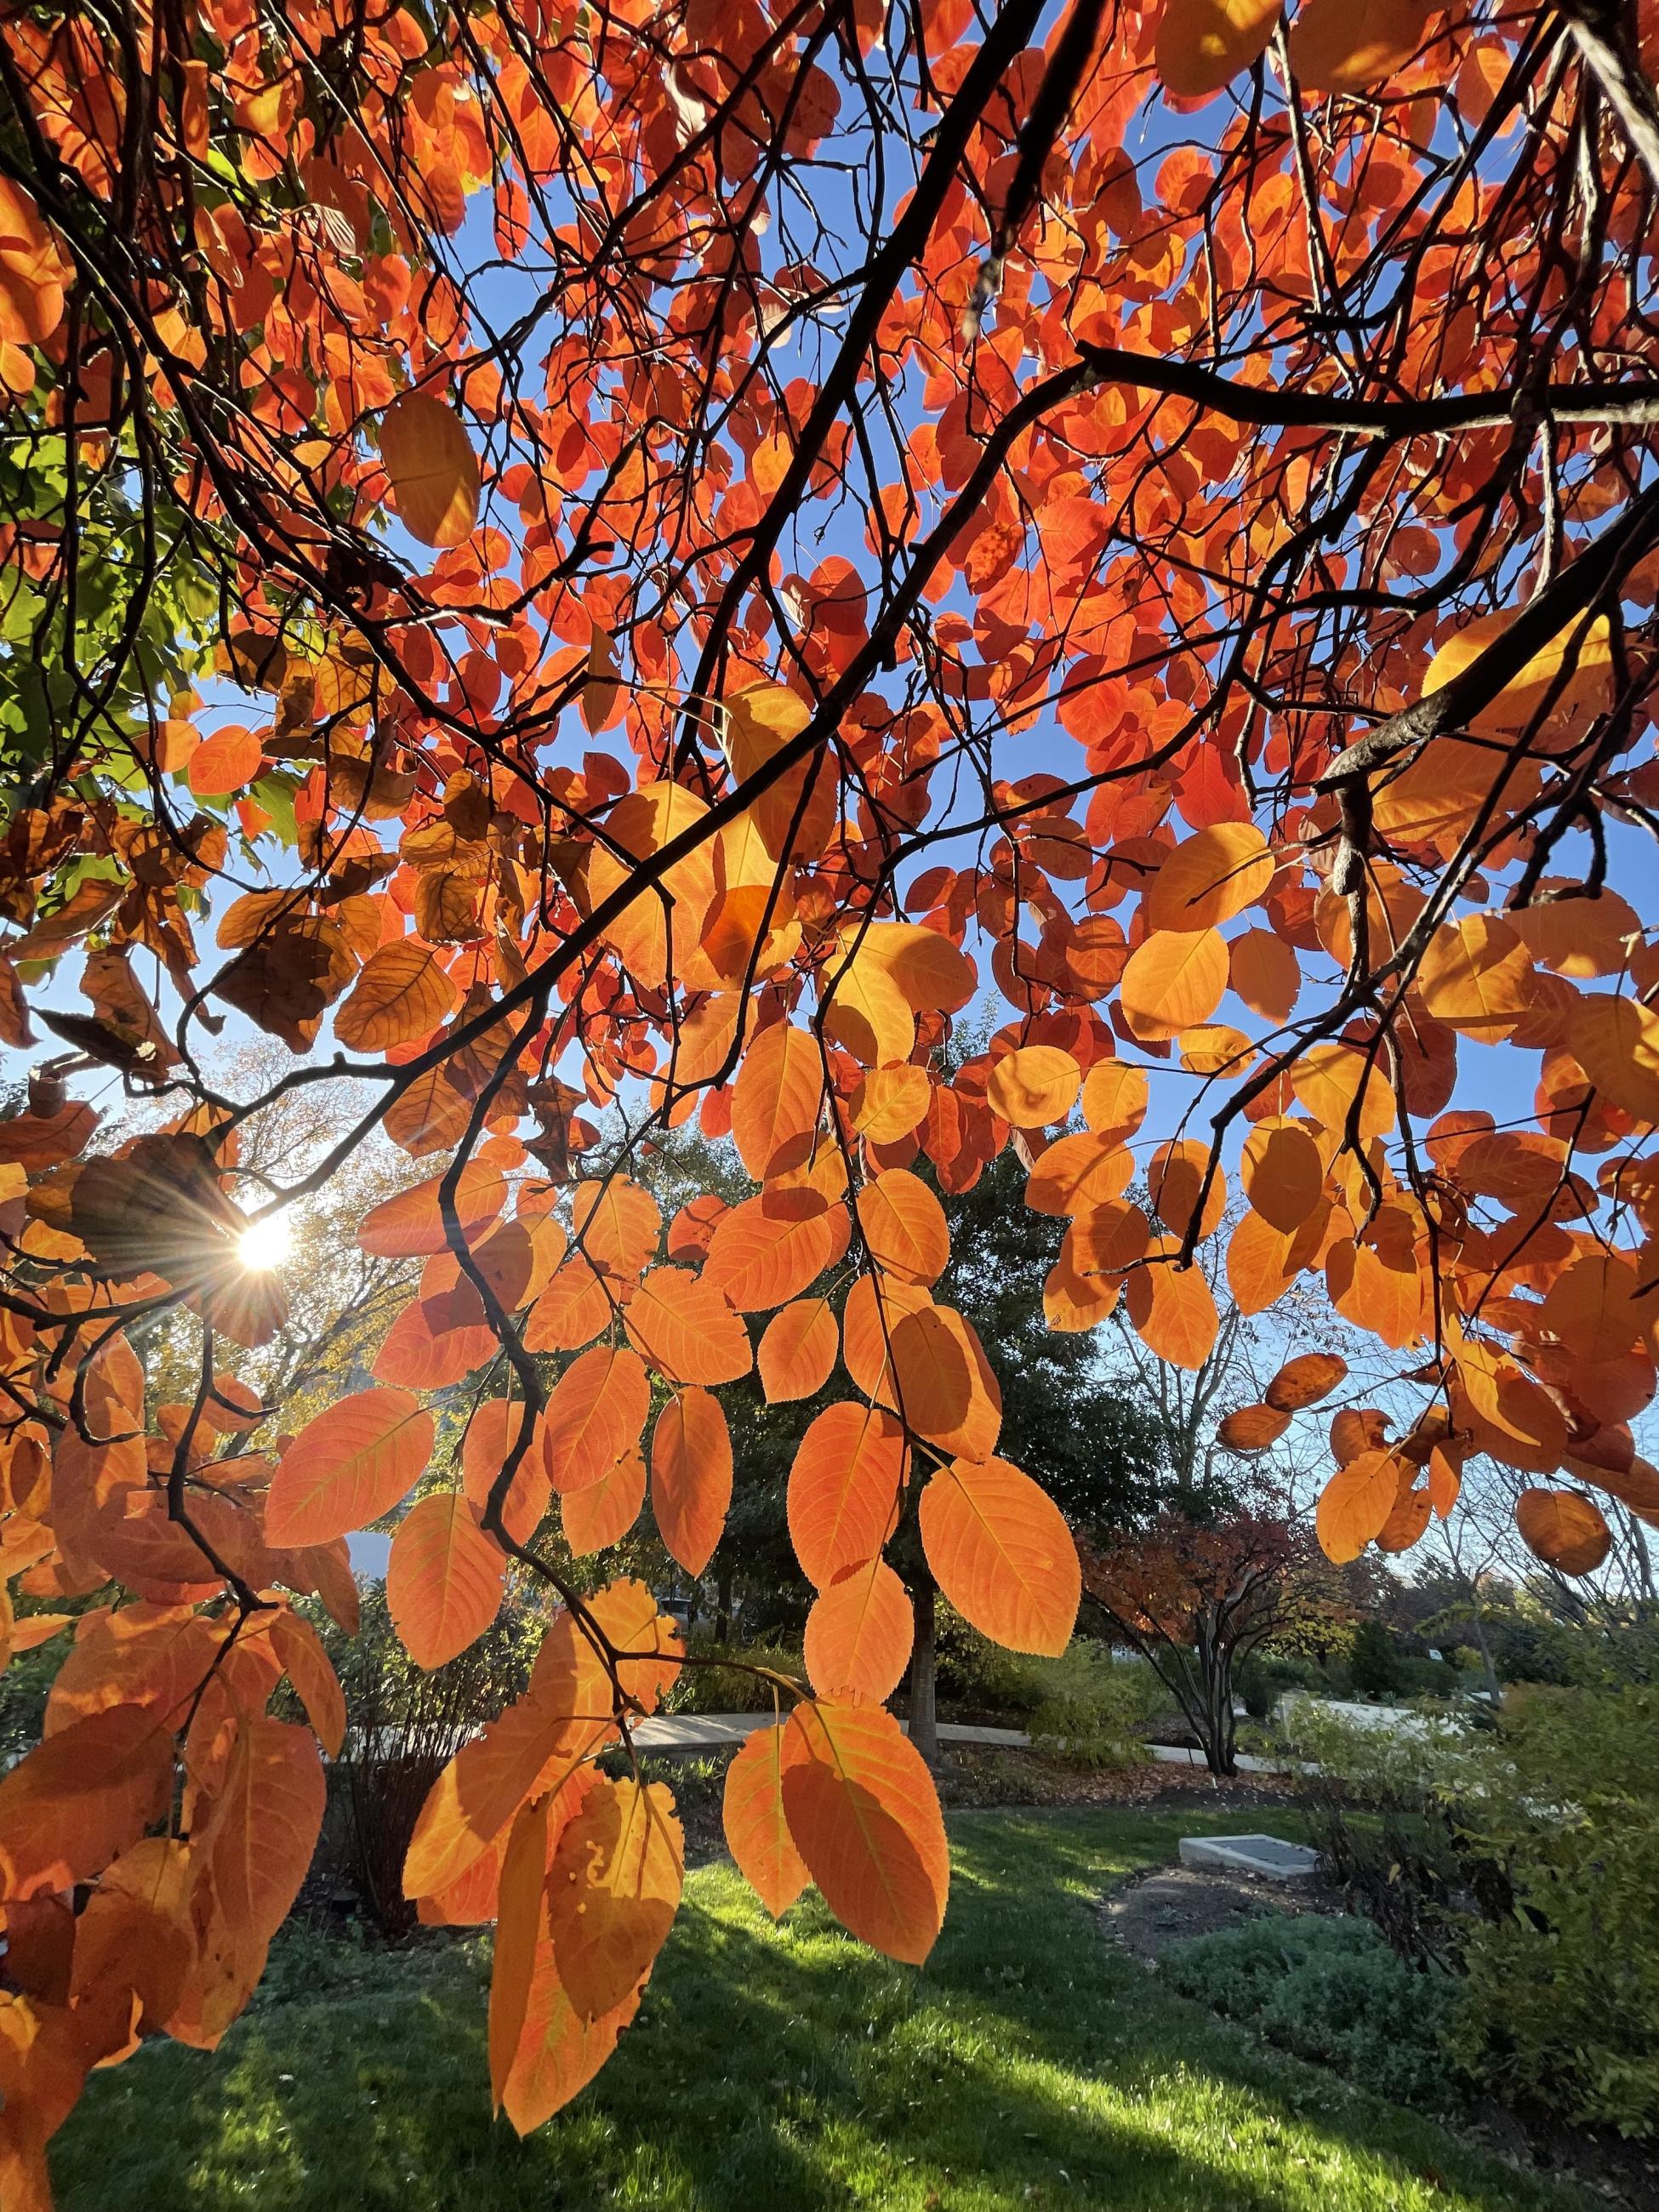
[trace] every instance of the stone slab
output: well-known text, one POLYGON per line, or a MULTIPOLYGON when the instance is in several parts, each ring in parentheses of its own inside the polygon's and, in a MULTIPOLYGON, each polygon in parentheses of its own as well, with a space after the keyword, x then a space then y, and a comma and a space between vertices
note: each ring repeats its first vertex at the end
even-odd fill
POLYGON ((1247 1875, 1274 1882, 1292 1882, 1314 1878, 1317 1869, 1317 1855, 1312 1849, 1265 1834, 1249 1834, 1230 1837, 1194 1837, 1181 1838, 1179 1854, 1182 1863, 1192 1869, 1247 1875))

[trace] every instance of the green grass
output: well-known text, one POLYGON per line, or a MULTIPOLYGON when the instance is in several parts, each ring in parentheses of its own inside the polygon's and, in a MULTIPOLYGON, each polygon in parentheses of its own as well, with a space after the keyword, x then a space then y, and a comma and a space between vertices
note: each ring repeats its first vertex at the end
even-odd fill
POLYGON ((1133 2212, 1568 2212, 1586 2200, 1517 2177, 1419 2118, 1264 2046, 1164 1990, 1108 1944, 1092 1903, 1119 1876, 1174 1856, 1177 1836, 1222 1816, 1090 1811, 966 1814, 953 1819, 954 1885, 945 1936, 924 1972, 894 1967, 845 1936, 812 1894, 776 1930, 729 1869, 698 1872, 635 2024, 596 2085, 522 2145, 488 2112, 482 1948, 351 1962, 349 1991, 268 2005, 240 2023, 213 2057, 158 2045, 97 2079, 53 2148, 63 2212, 545 2212, 545 2208, 649 2207, 652 2212, 799 2212, 866 2205, 887 2212, 987 2212, 990 2207, 1099 2205, 1133 2212))

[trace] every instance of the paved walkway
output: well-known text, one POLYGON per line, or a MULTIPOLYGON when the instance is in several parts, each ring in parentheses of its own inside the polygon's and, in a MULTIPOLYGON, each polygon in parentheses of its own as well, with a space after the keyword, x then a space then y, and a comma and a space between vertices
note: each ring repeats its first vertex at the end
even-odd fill
MULTIPOLYGON (((657 1716, 641 1723, 633 1733, 636 1745, 642 1750, 665 1756, 695 1756, 724 1749, 742 1742, 752 1731, 772 1724, 773 1714, 769 1712, 657 1716)), ((1029 1748, 1030 1736, 1024 1731, 1004 1728, 966 1726, 941 1722, 937 1728, 941 1743, 1005 1748, 1029 1748)), ((1146 1746, 1147 1755, 1156 1762, 1204 1768, 1203 1755, 1196 1750, 1162 1746, 1146 1746)), ((1286 1765, 1240 1753, 1235 1762, 1240 1772, 1283 1773, 1286 1765)))
MULTIPOLYGON (((771 1711, 757 1713, 657 1716, 641 1723, 634 1732, 634 1741, 640 1749, 664 1755, 696 1755, 724 1748, 740 1742, 754 1730, 773 1724, 771 1711)), ((938 1735, 942 1742, 1008 1748, 1028 1747, 1030 1735, 1016 1729, 939 1723, 938 1735)))
MULTIPOLYGON (((1200 1751, 1188 1747, 1149 1745, 1144 1747, 1153 1761, 1204 1768, 1205 1761, 1200 1751)), ((1235 1759, 1236 1768, 1242 1772, 1284 1773, 1291 1770, 1291 1763, 1285 1760, 1268 1760, 1248 1754, 1237 1753, 1235 1759)), ((1317 1768, 1305 1767, 1303 1771, 1317 1772, 1317 1768)))

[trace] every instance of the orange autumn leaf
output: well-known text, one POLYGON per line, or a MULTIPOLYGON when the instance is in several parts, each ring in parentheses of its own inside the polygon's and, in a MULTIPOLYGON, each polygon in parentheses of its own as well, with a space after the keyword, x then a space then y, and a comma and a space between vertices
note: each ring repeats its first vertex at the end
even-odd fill
POLYGON ((678 1910, 684 1875, 684 1841, 667 1785, 599 1777, 558 1841, 547 1875, 548 1923, 560 1979, 580 2017, 591 2021, 623 2002, 652 1965, 678 1910))
POLYGON ((1525 1542, 1536 1557, 1567 1577, 1577 1577, 1593 1572, 1605 1560, 1611 1546, 1611 1536, 1604 1516, 1590 1501, 1574 1492, 1539 1486, 1523 1491, 1516 1505, 1516 1523, 1525 1542))
POLYGON ((1387 1525, 1401 1489, 1401 1463, 1395 1453, 1384 1448, 1367 1450, 1338 1471, 1328 1481, 1317 1504, 1316 1530, 1321 1545, 1332 1559, 1340 1564, 1357 1558, 1387 1525))
MULTIPOLYGON (((392 1258, 430 1256, 445 1249, 445 1226, 442 1206, 442 1176, 429 1179, 379 1204, 364 1215, 357 1232, 358 1249, 371 1255, 392 1258)), ((469 1242, 500 1214, 505 1200, 506 1184, 499 1169, 486 1162, 474 1161, 465 1164, 455 1182, 454 1206, 460 1234, 469 1242)))
POLYGON ((1290 1424, 1290 1412, 1263 1404, 1238 1408, 1226 1415, 1218 1425, 1218 1434, 1222 1443, 1230 1450, 1250 1455, 1270 1448, 1285 1432, 1290 1424))
POLYGON ((404 1893, 412 1899, 437 1896, 454 1887, 493 1845, 539 1784, 554 1788, 616 1735, 613 1695, 605 1670, 568 1613, 560 1613, 544 1635, 527 1692, 460 1748, 434 1780, 417 1817, 404 1868, 404 1893))
POLYGON ((1381 86, 1413 56, 1429 33, 1435 11, 1425 10, 1419 0, 1358 0, 1358 4, 1346 4, 1346 0, 1305 0, 1297 11, 1289 36, 1290 62, 1300 83, 1310 91, 1322 93, 1358 93, 1381 86))
POLYGON ((571 1247, 596 1269, 623 1282, 635 1277, 655 1254, 661 1231, 660 1211, 651 1194, 625 1177, 613 1177, 579 1182, 572 1199, 571 1247))
POLYGON ((846 1568, 815 1597, 805 1624, 804 1653, 809 1680, 817 1695, 866 1698, 879 1705, 900 1685, 909 1662, 914 1634, 914 1619, 909 1600, 896 1571, 881 1558, 846 1568))
POLYGON ((316 1545, 369 1525, 406 1494, 428 1463, 435 1434, 433 1417, 406 1389, 382 1388, 355 1393, 325 1408, 289 1447, 272 1480, 264 1522, 270 1540, 284 1545, 316 1545))
MULTIPOLYGON (((516 1448, 523 1428, 525 1408, 522 1403, 489 1397, 476 1407, 463 1435, 460 1453, 463 1493, 482 1522, 488 1512, 492 1492, 510 1453, 516 1448)), ((502 1506, 501 1523, 510 1541, 524 1545, 530 1540, 547 1509, 550 1487, 544 1449, 545 1419, 532 1428, 531 1437, 519 1461, 502 1506)))
POLYGON ((723 1828, 733 1860, 773 1918, 779 1918, 809 1885, 811 1877, 790 1835, 783 1800, 784 1756, 793 1740, 783 1724, 757 1729, 747 1735, 726 1770, 722 1803, 723 1828))
POLYGON ((544 1937, 552 1796, 549 1794, 523 1807, 514 1819, 501 1863, 492 1957, 488 2020, 488 2046, 493 2106, 498 2111, 523 2037, 538 1945, 544 1937))
POLYGON ((1230 987, 1251 1011, 1269 1022, 1282 1023, 1291 1013, 1301 992, 1302 975, 1294 948, 1268 929, 1253 928, 1230 940, 1230 987))
POLYGON ((435 1492, 418 1500, 394 1532, 386 1571, 386 1598, 394 1624, 410 1656, 422 1668, 437 1668, 459 1654, 490 1626, 501 1603, 507 1556, 484 1530, 474 1506, 461 1492, 435 1492))
POLYGON ((714 1228, 700 1279, 705 1290, 715 1291, 740 1313, 766 1311, 797 1297, 842 1258, 851 1231, 844 1206, 829 1202, 818 1191, 809 1188, 774 1186, 727 1210, 714 1228))
POLYGON ((347 1717, 343 1695, 334 1666, 312 1624, 296 1614, 284 1611, 277 1614, 271 1629, 272 1644, 324 1749, 331 1758, 338 1758, 344 1740, 347 1717))
POLYGON ((477 460, 461 421, 452 408, 429 392, 410 392, 398 397, 381 416, 379 433, 380 450, 399 518, 412 535, 430 547, 457 546, 471 536, 477 520, 480 501, 480 472, 477 460))
POLYGON ((1196 1265, 1177 1269, 1156 1245, 1148 1262, 1138 1267, 1127 1279, 1127 1300, 1131 1322, 1151 1352, 1176 1365, 1196 1371, 1214 1346, 1220 1323, 1213 1297, 1205 1276, 1196 1265))
POLYGON ((1288 1235, 1298 1229, 1318 1205, 1325 1183, 1325 1164, 1318 1146, 1307 1129, 1291 1121, 1255 1129, 1244 1144, 1242 1162, 1242 1183, 1251 1206, 1273 1227, 1288 1235))
POLYGON ((234 1936, 245 1945, 266 1944, 286 1917, 312 1864, 327 1791, 317 1743, 307 1730, 262 1716, 239 1722, 225 1781, 215 1801, 205 1839, 217 1905, 234 1936))
POLYGON ((335 1031, 341 1042, 354 1049, 374 1052, 429 1036, 453 1012, 459 996, 455 985, 441 967, 430 949, 408 939, 383 946, 372 955, 334 1017, 335 1031))
POLYGON ((72 279, 73 265, 42 221, 35 200, 22 185, 9 177, 0 179, 0 341, 9 346, 40 345, 52 336, 64 318, 66 288, 72 279))
POLYGON ((781 1790, 791 1838, 830 1910, 853 1934, 894 1959, 919 1965, 926 1960, 942 1924, 949 1881, 949 1856, 936 1791, 927 1767, 890 1715, 878 1708, 823 1699, 797 1706, 787 1723, 781 1790))
POLYGON ((1001 1390, 972 1325, 955 1309, 930 1304, 901 1316, 890 1335, 891 1402, 908 1428, 948 1453, 987 1459, 994 1452, 1002 1425, 1001 1390))
POLYGON ((1264 52, 1280 12, 1278 0, 1167 0, 1158 23, 1156 52, 1158 75, 1170 91, 1183 99, 1200 99, 1218 91, 1264 52))
POLYGON ((736 1379, 750 1370, 753 1358, 747 1330, 730 1305, 714 1288, 684 1269, 660 1266, 649 1272, 624 1309, 624 1323, 629 1341, 643 1359, 669 1382, 711 1386, 736 1379))
POLYGON ((1291 1413, 1316 1403, 1344 1380, 1348 1373, 1346 1362, 1338 1354, 1324 1352, 1300 1353, 1281 1365, 1263 1392, 1266 1403, 1275 1410, 1291 1413))
POLYGON ((651 1456, 651 1498, 659 1530, 671 1555, 693 1577, 702 1575, 720 1541, 732 1493, 732 1455, 726 1416, 718 1400, 705 1389, 690 1386, 673 1395, 659 1414, 653 1433, 651 1456))
POLYGON ((244 790, 260 773, 263 748, 258 736, 243 726, 228 726, 205 738, 191 755, 185 775, 192 793, 198 797, 220 797, 244 790))
POLYGON ((913 1172, 895 1167, 878 1176, 859 1190, 856 1205, 859 1224, 872 1259, 884 1270, 908 1284, 932 1285, 942 1272, 950 1258, 950 1232, 944 1209, 932 1190, 913 1172))
POLYGON ((840 1349, 840 1337, 834 1311, 824 1298, 798 1299, 775 1313, 763 1334, 755 1358, 768 1404, 791 1401, 814 1395, 828 1380, 840 1349))
POLYGON ((155 1711, 144 1706, 113 1704, 75 1720, 28 1752, 0 1781, 0 1871, 7 1896, 21 1899, 89 1880, 142 1834, 164 1807, 173 1773, 173 1740, 155 1711))
POLYGON ((546 1469, 552 1488, 558 1492, 575 1492, 601 1481, 622 1455, 638 1443, 649 1409, 650 1385, 640 1357, 629 1348, 600 1345, 578 1355, 551 1389, 541 1419, 546 1469))
POLYGON ((792 1542, 804 1574, 821 1590, 848 1568, 863 1565, 878 1556, 896 1526, 908 1460, 901 1427, 891 1415, 876 1407, 848 1402, 829 1407, 811 1423, 793 1456, 787 1492, 787 1522, 792 1542))
POLYGON ((994 1062, 987 1085, 987 1099, 993 1110, 1015 1127, 1033 1128, 1064 1121, 1078 1097, 1083 1075, 1072 1055, 1053 1046, 1033 1045, 1017 1048, 994 1062))
POLYGON ((1065 1650, 1074 1629, 1081 1586, 1076 1545, 1060 1510, 1038 1485, 1006 1461, 993 1458, 979 1464, 957 1458, 936 1472, 921 1492, 919 1510, 921 1531, 928 1564, 946 1598, 983 1634, 1011 1649, 1056 1656, 1065 1650))
MULTIPOLYGON (((1143 893, 1142 908, 1148 931, 1192 932, 1212 928, 1240 913, 1260 899, 1272 881, 1275 866, 1262 834, 1253 823, 1226 822, 1206 826, 1176 847, 1143 893)), ((1172 4, 1186 4, 1188 0, 1172 0, 1172 4)))
POLYGON ((577 1556, 589 1556, 617 1542, 633 1528, 644 1502, 647 1480, 643 1454, 636 1447, 626 1450, 599 1482, 563 1494, 560 1500, 561 1522, 567 1543, 577 1556))
POLYGON ((818 1046, 806 1033, 786 1021, 763 1030, 749 1045, 732 1090, 732 1134, 746 1170, 760 1182, 799 1165, 809 1155, 822 1104, 823 1068, 818 1046))
POLYGON ((1120 985, 1119 1001, 1125 1019, 1138 1039, 1154 1041, 1170 1038, 1210 1019, 1227 988, 1229 969, 1227 945, 1216 929, 1206 928, 1193 932, 1158 931, 1148 936, 1129 959, 1120 985))

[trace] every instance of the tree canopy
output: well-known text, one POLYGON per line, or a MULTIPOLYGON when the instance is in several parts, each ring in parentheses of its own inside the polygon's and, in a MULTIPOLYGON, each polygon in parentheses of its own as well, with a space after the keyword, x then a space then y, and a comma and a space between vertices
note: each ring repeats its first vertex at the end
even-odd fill
POLYGON ((1561 1573, 1594 1571, 1620 1516, 1659 1514, 1659 1480, 1632 1434, 1656 1387, 1659 969, 1649 936, 1659 526, 1650 236, 1659 156, 1651 23, 1620 5, 1128 0, 303 0, 287 9, 41 3, 0 9, 0 1040, 31 1054, 27 1109, 0 1127, 0 1531, 8 1651, 62 1630, 49 1605, 90 1599, 52 1684, 43 1741, 0 1784, 0 2197, 46 2202, 45 2145, 86 2075, 156 2029, 210 2045, 245 2003, 306 1869, 340 1730, 338 1686, 300 1599, 353 1613, 346 1537, 409 1498, 465 1385, 460 1482, 428 1485, 405 1520, 402 1621, 428 1652, 486 1628, 509 1563, 547 1592, 549 1623, 529 1684, 434 1785, 404 1872, 427 1917, 496 1922, 490 2088, 520 2130, 579 2091, 630 2021, 679 1897, 682 1837, 667 1790, 600 1769, 682 1663, 675 1628, 635 1578, 578 1589, 536 1534, 627 1530, 643 1498, 688 1572, 717 1553, 732 1482, 723 1389, 750 1374, 834 1392, 791 1462, 787 1522, 812 1600, 809 1688, 732 1765, 726 1822, 735 1858, 775 1911, 811 1881, 855 1935, 919 1961, 942 1924, 949 1867, 933 1781, 880 1700, 903 1670, 913 1615, 888 1542, 914 1530, 938 1586, 986 1634, 1026 1650, 1063 1648, 1079 1604, 1079 1559, 1054 1498, 1005 1452, 998 1347, 969 1319, 940 1197, 1006 1179, 1065 1231, 1044 1291, 1050 1328, 1083 1332, 1120 1308, 1151 1356, 1196 1372, 1223 1323, 1309 1283, 1385 1352, 1416 1410, 1392 1443, 1316 1343, 1237 1421, 1258 1437, 1322 1398, 1334 1420, 1318 1535, 1341 1559, 1452 1513, 1472 1454, 1517 1472, 1522 1537, 1561 1573), (376 1138, 420 1171, 356 1224, 364 1255, 422 1265, 364 1382, 292 1427, 239 1370, 285 1328, 281 1272, 250 1266, 245 1229, 329 1185, 376 1138), (641 1149, 690 1120, 736 1146, 751 1194, 702 1193, 661 1218, 641 1149), (320 1139, 287 1169, 260 1146, 262 1121, 301 1091, 320 1104, 320 1139), (999 1003, 983 1050, 951 1054, 951 1022, 988 988, 999 1003), (285 1048, 281 1072, 244 1079, 226 1048, 257 1030, 285 1048), (118 1085, 149 1101, 143 1127, 106 1112, 118 1085), (310 1725, 267 1709, 286 1677, 310 1725))

